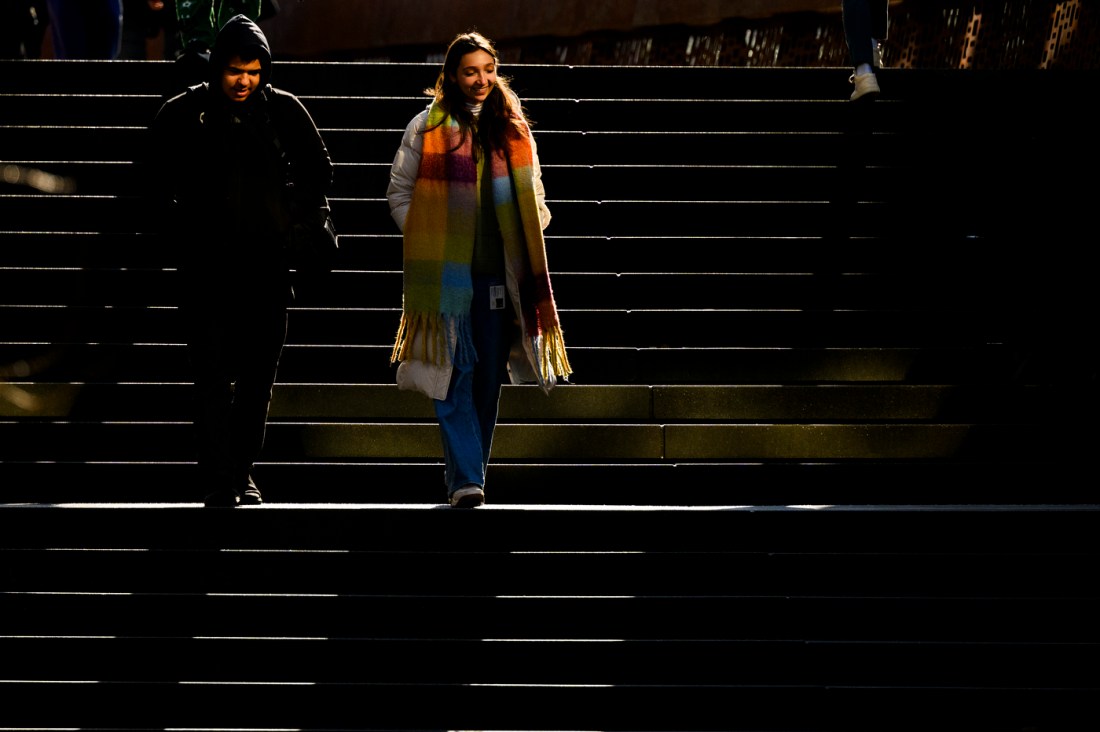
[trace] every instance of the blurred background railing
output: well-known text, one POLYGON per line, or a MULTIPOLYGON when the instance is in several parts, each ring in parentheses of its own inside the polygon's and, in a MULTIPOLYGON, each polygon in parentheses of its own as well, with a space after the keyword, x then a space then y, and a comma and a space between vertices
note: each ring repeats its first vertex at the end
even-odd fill
MULTIPOLYGON (((591 65, 639 65, 773 67, 833 67, 849 65, 838 0, 608 0, 598 3, 581 0, 502 3, 497 0, 459 2, 431 0, 264 0, 261 24, 280 60, 301 60, 438 62, 447 43, 457 33, 473 26, 495 40, 505 63, 591 65)), ((1085 0, 890 0, 890 34, 884 46, 884 63, 890 67, 944 69, 1091 69, 1100 66, 1100 8, 1085 0)), ((175 22, 175 0, 122 0, 124 30, 120 59, 173 59, 178 51, 175 22)), ((0 11, 1 57, 53 58, 47 0, 7 0, 0 11)))

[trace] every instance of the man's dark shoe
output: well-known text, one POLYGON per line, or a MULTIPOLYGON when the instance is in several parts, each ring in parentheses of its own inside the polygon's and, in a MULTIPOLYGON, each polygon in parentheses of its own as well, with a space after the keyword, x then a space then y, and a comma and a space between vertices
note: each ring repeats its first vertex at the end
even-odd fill
POLYGON ((240 496, 239 505, 258 505, 263 504, 263 499, 260 490, 253 485, 246 489, 240 496))
POLYGON ((263 500, 262 495, 251 476, 249 476, 246 488, 240 496, 239 505, 259 505, 263 504, 263 500))
POLYGON ((239 501, 237 493, 230 489, 222 489, 211 492, 204 499, 204 506, 207 508, 215 508, 222 507, 231 508, 237 506, 239 501))

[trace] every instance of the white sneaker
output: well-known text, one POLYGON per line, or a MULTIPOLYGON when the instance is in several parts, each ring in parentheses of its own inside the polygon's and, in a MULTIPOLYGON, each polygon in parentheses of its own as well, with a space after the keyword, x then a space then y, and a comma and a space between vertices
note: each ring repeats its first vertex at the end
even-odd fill
POLYGON ((450 506, 457 508, 473 508, 483 504, 485 496, 483 488, 475 484, 470 484, 457 489, 450 497, 450 506))
POLYGON ((880 93, 880 88, 878 84, 876 76, 872 71, 850 77, 850 82, 853 83, 855 88, 850 97, 851 101, 855 101, 867 95, 876 96, 880 93))

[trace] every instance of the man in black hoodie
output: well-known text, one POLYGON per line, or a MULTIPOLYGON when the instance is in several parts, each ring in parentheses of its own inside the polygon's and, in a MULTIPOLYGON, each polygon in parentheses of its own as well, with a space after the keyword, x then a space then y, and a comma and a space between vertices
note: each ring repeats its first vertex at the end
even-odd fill
POLYGON ((156 213, 177 256, 182 287, 180 305, 196 391, 197 460, 207 507, 263 503, 251 471, 264 443, 273 385, 287 332, 287 307, 294 295, 285 247, 293 204, 317 210, 332 182, 332 163, 322 139, 308 112, 294 95, 271 86, 271 51, 262 30, 245 15, 236 15, 220 29, 210 56, 210 79, 164 102, 152 124, 153 188, 163 207, 156 213))

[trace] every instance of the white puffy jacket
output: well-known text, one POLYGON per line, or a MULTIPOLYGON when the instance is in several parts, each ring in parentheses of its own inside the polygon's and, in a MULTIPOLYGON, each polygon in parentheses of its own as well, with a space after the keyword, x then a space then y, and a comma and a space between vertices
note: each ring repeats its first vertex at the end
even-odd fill
MULTIPOLYGON (((406 218, 419 168, 423 145, 423 131, 431 104, 409 121, 391 167, 387 198, 391 214, 399 229, 403 231, 406 218)), ((435 399, 445 399, 449 389, 452 367, 450 360, 441 365, 411 359, 398 364, 396 383, 400 389, 417 391, 435 399)), ((512 346, 509 361, 510 382, 514 384, 538 383, 546 392, 556 384, 554 374, 539 376, 534 346, 521 337, 512 346)), ((545 194, 535 142, 531 139, 535 195, 542 229, 546 229, 551 219, 551 214, 545 202, 545 194)), ((516 312, 520 312, 518 288, 509 276, 505 282, 516 312)))

